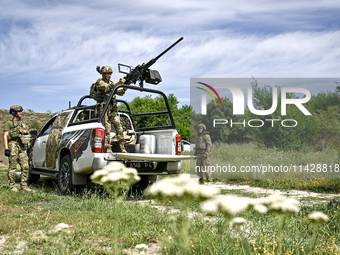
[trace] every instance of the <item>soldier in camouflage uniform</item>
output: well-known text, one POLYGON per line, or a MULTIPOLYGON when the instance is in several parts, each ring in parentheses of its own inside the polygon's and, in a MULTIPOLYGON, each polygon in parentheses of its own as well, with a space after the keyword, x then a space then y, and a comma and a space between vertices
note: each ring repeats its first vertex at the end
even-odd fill
MULTIPOLYGON (((112 90, 116 86, 125 83, 125 79, 120 78, 119 82, 115 83, 111 81, 112 69, 110 66, 102 66, 99 71, 101 75, 102 73, 102 78, 97 80, 94 84, 94 89, 91 88, 90 94, 97 102, 96 111, 98 117, 100 115, 107 100, 112 90), (96 91, 93 94, 92 90, 96 91)), ((106 152, 112 152, 110 142, 111 122, 114 126, 116 131, 117 138, 120 148, 122 152, 126 153, 125 146, 125 140, 123 134, 123 129, 121 124, 120 119, 117 113, 118 109, 117 103, 113 103, 113 99, 109 104, 110 104, 107 112, 103 120, 103 124, 105 127, 105 132, 106 152)), ((126 88, 116 90, 116 94, 121 96, 125 94, 126 88)), ((116 95, 112 98, 115 99, 116 95)))
POLYGON ((197 173, 199 177, 199 182, 200 184, 204 184, 203 174, 204 175, 205 174, 208 184, 212 184, 212 180, 210 170, 210 154, 212 147, 211 139, 208 131, 206 131, 206 126, 203 124, 199 124, 197 128, 197 133, 198 131, 196 142, 196 146, 195 155, 197 155, 197 159, 196 166, 199 166, 199 170, 197 173))
POLYGON ((6 122, 4 126, 4 135, 3 137, 5 150, 5 154, 9 159, 9 163, 8 176, 9 186, 12 190, 12 191, 16 192, 19 190, 15 187, 16 169, 19 164, 21 168, 21 182, 20 186, 22 190, 27 191, 32 191, 28 188, 27 183, 29 171, 29 166, 27 153, 27 149, 29 148, 30 144, 29 142, 31 137, 29 131, 29 127, 25 122, 21 120, 23 108, 19 105, 15 105, 10 108, 9 113, 13 115, 13 119, 6 122))

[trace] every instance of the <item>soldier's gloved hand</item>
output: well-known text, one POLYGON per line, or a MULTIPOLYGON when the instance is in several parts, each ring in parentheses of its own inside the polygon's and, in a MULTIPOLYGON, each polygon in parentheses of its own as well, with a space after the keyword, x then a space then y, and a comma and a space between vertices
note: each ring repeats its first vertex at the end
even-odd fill
POLYGON ((5 156, 10 157, 10 151, 11 150, 7 149, 5 151, 5 156))
POLYGON ((120 78, 119 82, 120 84, 124 84, 126 81, 124 78, 120 78))

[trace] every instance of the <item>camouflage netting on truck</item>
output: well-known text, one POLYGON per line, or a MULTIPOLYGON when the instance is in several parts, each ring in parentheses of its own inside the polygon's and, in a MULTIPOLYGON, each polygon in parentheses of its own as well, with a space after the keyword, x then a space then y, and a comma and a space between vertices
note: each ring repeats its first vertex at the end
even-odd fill
POLYGON ((54 123, 47 142, 46 149, 46 166, 51 169, 55 169, 56 165, 57 152, 59 143, 62 135, 62 133, 68 121, 71 116, 72 112, 64 112, 57 116, 57 117, 54 123))

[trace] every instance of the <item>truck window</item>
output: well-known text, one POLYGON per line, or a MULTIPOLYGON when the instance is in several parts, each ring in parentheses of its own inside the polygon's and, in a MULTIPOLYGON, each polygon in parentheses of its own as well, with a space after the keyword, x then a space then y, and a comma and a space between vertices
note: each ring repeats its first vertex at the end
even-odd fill
POLYGON ((72 123, 86 121, 86 120, 90 120, 96 118, 94 115, 94 106, 92 107, 88 107, 88 109, 77 110, 76 108, 75 112, 76 114, 74 118, 72 123))
POLYGON ((54 116, 43 128, 40 133, 40 136, 48 135, 50 133, 53 126, 54 122, 55 121, 57 116, 54 116))
POLYGON ((76 121, 80 121, 93 119, 94 117, 94 110, 92 109, 88 109, 84 110, 78 111, 76 118, 76 121))

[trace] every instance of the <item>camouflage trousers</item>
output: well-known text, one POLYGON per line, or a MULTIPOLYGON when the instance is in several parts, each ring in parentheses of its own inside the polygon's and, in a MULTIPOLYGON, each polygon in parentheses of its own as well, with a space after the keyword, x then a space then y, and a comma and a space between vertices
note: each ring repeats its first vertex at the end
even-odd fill
POLYGON ((111 124, 113 124, 114 127, 116 131, 117 141, 120 143, 125 141, 123 134, 123 129, 121 124, 120 119, 116 111, 111 111, 108 116, 108 124, 109 125, 105 126, 106 130, 106 136, 108 136, 108 140, 106 141, 110 141, 111 124))
POLYGON ((207 179, 211 179, 210 162, 210 156, 205 157, 204 152, 205 151, 198 151, 197 153, 196 170, 197 174, 199 177, 200 178, 204 178, 204 174, 207 179))
MULTIPOLYGON (((106 144, 110 144, 111 139, 110 136, 111 128, 112 130, 111 125, 112 123, 116 131, 117 140, 120 144, 121 143, 125 141, 123 134, 123 129, 121 124, 120 119, 116 111, 112 111, 108 110, 104 117, 102 121, 102 123, 105 128, 105 138, 106 144)), ((95 115, 99 117, 103 111, 104 105, 103 103, 97 103, 95 110, 95 115)))
POLYGON ((17 166, 19 165, 21 169, 21 187, 26 187, 28 178, 29 170, 28 158, 27 154, 26 147, 18 144, 18 143, 11 141, 13 142, 9 142, 9 146, 10 154, 9 161, 8 178, 9 186, 12 187, 15 185, 15 181, 16 175, 17 166))

